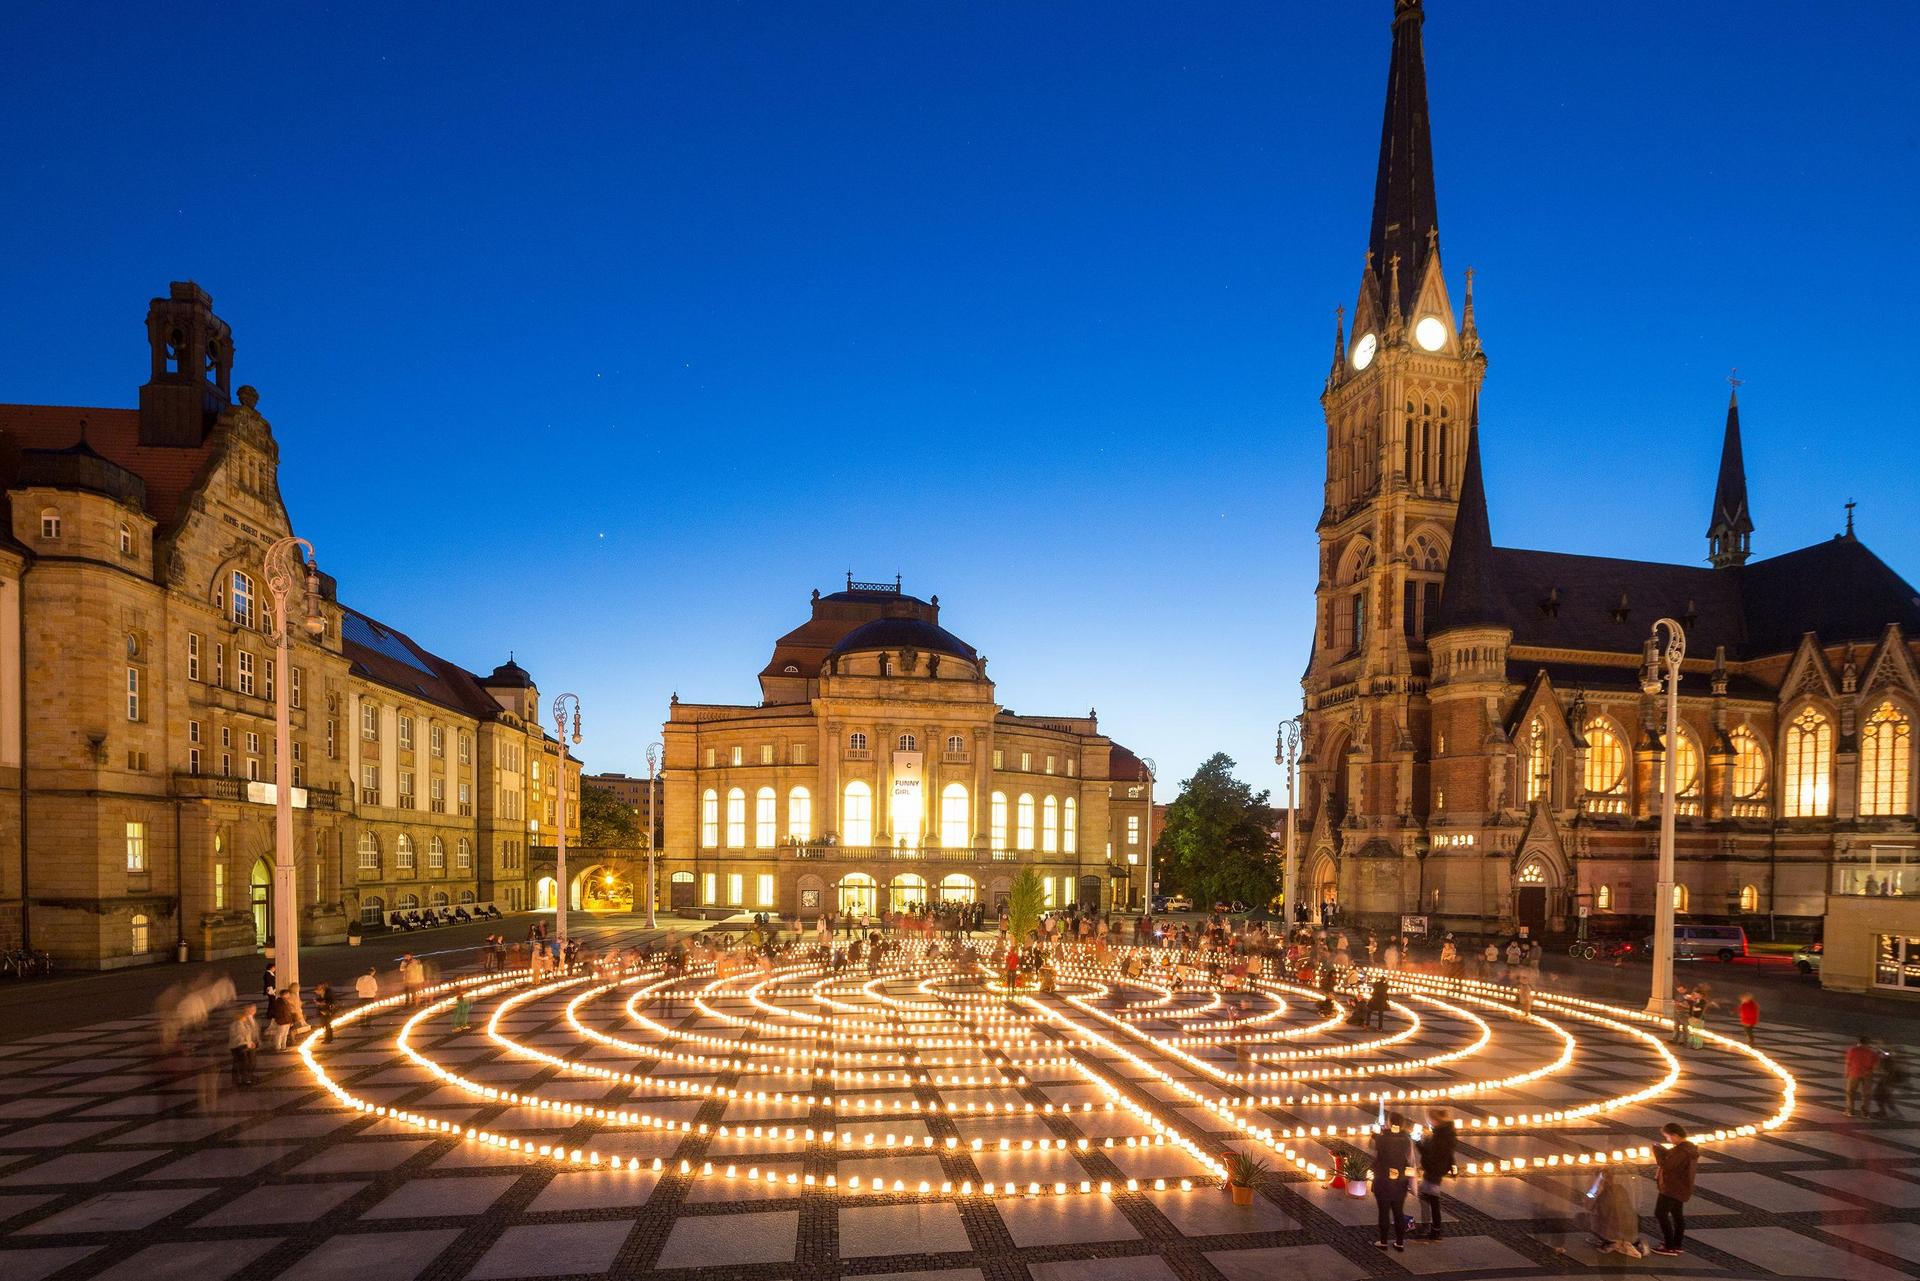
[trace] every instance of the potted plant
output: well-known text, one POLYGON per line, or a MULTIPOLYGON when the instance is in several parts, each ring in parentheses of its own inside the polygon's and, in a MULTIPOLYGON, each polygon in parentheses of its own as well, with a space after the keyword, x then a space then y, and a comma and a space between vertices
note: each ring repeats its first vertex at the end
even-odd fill
POLYGON ((1230 1152, 1225 1162, 1228 1173, 1229 1188, 1235 1205, 1250 1206, 1253 1201, 1255 1183, 1268 1168, 1267 1162, 1244 1152, 1230 1152))
POLYGON ((1348 1157, 1346 1163, 1346 1190, 1348 1195, 1357 1199, 1369 1195, 1371 1170, 1368 1159, 1357 1153, 1348 1157))
POLYGON ((348 945, 356 948, 362 944, 363 927, 360 921, 356 919, 349 919, 346 929, 348 945))

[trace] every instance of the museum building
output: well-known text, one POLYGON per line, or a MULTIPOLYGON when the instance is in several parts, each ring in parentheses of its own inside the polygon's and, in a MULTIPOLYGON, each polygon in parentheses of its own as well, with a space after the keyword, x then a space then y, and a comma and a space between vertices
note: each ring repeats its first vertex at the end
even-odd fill
POLYGON ((1025 716, 999 706, 984 656, 940 624, 940 599, 920 600, 892 584, 848 580, 845 591, 813 595, 809 619, 779 639, 760 677, 759 705, 672 702, 665 728, 663 876, 668 905, 679 910, 742 909, 810 919, 827 912, 866 913, 938 902, 975 903, 997 910, 1021 866, 1038 869, 1051 906, 1136 907, 1144 901, 1149 780, 1144 762, 1100 732, 1096 716, 1025 716))

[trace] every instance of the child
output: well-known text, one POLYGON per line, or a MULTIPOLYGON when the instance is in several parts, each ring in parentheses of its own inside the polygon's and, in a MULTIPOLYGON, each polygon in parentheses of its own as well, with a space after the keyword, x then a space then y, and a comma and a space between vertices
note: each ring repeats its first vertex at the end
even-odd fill
POLYGON ((1740 996, 1737 1006, 1738 1020, 1750 1045, 1755 1044, 1755 1030, 1757 1026, 1760 1011, 1756 1000, 1750 992, 1740 996))
POLYGON ((454 1004, 452 1014, 452 1031, 459 1032, 469 1030, 472 1004, 471 996, 464 989, 458 996, 454 1004))

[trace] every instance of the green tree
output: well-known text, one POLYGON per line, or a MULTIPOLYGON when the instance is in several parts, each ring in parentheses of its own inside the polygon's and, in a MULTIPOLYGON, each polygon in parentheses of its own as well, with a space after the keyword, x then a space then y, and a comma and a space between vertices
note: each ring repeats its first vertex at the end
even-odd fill
POLYGON ((1164 824, 1154 846, 1157 876, 1165 883, 1188 892, 1202 909, 1219 900, 1241 900, 1257 907, 1266 905, 1279 890, 1280 868, 1274 853, 1267 791, 1257 792, 1234 776, 1235 761, 1223 753, 1216 753, 1183 782, 1180 794, 1168 807, 1164 824))
POLYGON ((630 848, 638 845, 640 832, 636 816, 628 807, 621 803, 609 789, 584 784, 580 790, 580 839, 583 846, 621 848, 630 848))
POLYGON ((1016 945, 1025 945, 1028 935, 1038 924, 1045 905, 1045 887, 1040 875, 1031 865, 1022 869, 1010 886, 1008 904, 1009 934, 1016 945))

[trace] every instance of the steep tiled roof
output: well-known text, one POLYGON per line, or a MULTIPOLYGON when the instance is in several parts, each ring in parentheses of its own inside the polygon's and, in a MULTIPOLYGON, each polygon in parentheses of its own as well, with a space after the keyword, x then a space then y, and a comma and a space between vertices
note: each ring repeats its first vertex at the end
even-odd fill
POLYGON ((420 647, 410 637, 349 607, 342 613, 342 648, 354 674, 484 721, 499 714, 501 707, 482 687, 473 673, 420 647))
POLYGON ((182 502, 194 489, 213 454, 212 437, 198 447, 145 446, 139 443, 139 411, 126 409, 0 404, 0 430, 26 449, 63 449, 79 441, 83 419, 88 443, 98 453, 141 479, 145 485, 145 508, 163 531, 172 524, 182 502))

